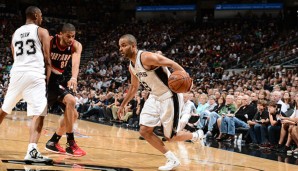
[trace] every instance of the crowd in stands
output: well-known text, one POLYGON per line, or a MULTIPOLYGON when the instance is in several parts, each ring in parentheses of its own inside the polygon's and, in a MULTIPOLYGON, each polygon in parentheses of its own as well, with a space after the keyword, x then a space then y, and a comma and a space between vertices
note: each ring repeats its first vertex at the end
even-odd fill
MULTIPOLYGON (((185 102, 190 101, 195 107, 195 111, 183 112, 188 115, 184 121, 185 128, 189 131, 204 130, 207 137, 214 137, 220 141, 233 142, 239 128, 247 131, 243 136, 252 142, 251 146, 266 148, 277 149, 283 152, 293 152, 298 154, 298 150, 291 151, 290 147, 293 141, 298 145, 297 130, 293 129, 298 120, 297 104, 298 100, 298 68, 271 67, 275 64, 280 64, 284 58, 275 57, 283 53, 291 59, 297 57, 297 45, 289 43, 294 41, 298 34, 297 28, 290 31, 283 30, 280 18, 273 18, 269 16, 253 17, 248 20, 226 20, 214 21, 203 24, 194 23, 149 21, 143 22, 132 19, 130 23, 119 24, 83 23, 74 20, 57 19, 63 15, 43 8, 44 13, 56 18, 45 18, 45 27, 49 29, 52 35, 56 33, 61 23, 66 22, 73 22, 77 27, 77 38, 83 45, 84 51, 91 51, 92 58, 86 58, 87 54, 83 53, 76 96, 77 102, 76 106, 81 118, 98 122, 122 122, 131 127, 138 127, 138 121, 139 115, 149 93, 141 88, 132 101, 126 106, 124 118, 117 118, 117 110, 130 84, 130 78, 128 70, 128 61, 121 57, 118 51, 118 40, 121 35, 128 33, 135 35, 138 41, 138 48, 152 51, 159 50, 163 51, 164 55, 180 63, 194 79, 194 86, 190 93, 185 94, 185 102), (233 71, 224 71, 238 64, 246 69, 233 71), (253 68, 252 64, 262 66, 253 68)), ((13 62, 10 49, 10 40, 14 30, 23 24, 21 14, 0 13, 1 30, 0 35, 0 71, 0 99, 3 100, 9 80, 9 73, 13 62)), ((59 107, 50 109, 54 113, 59 112, 59 107)))

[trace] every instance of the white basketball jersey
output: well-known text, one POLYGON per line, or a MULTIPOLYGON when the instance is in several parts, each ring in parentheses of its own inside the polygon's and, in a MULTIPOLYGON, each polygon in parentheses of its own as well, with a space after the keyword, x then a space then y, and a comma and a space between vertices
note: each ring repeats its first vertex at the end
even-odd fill
POLYGON ((45 74, 45 68, 44 59, 41 42, 40 41, 38 35, 38 26, 34 24, 28 24, 22 26, 16 30, 13 36, 12 41, 12 45, 14 49, 14 62, 11 71, 11 75, 15 72, 20 72, 33 71, 36 73, 45 74))
POLYGON ((159 67, 153 70, 145 70, 141 62, 141 58, 140 57, 143 51, 139 50, 137 54, 137 57, 136 62, 134 68, 131 62, 130 64, 130 68, 133 74, 136 75, 140 82, 144 87, 146 89, 152 94, 158 96, 170 91, 169 87, 168 86, 168 79, 170 75, 170 72, 167 67, 159 67))

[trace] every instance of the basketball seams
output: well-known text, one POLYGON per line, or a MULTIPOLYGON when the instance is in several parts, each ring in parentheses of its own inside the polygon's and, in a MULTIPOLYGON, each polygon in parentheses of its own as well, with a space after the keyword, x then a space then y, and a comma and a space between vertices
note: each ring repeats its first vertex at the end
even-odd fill
POLYGON ((176 91, 179 90, 184 83, 185 81, 185 77, 177 79, 173 79, 172 81, 169 81, 169 86, 172 90, 176 91), (184 81, 180 83, 178 88, 177 84, 174 83, 177 82, 181 81, 182 80, 184 81))
POLYGON ((171 90, 177 93, 181 93, 188 92, 190 89, 192 84, 192 80, 188 73, 187 73, 184 71, 174 71, 170 76, 168 80, 168 85, 171 90))

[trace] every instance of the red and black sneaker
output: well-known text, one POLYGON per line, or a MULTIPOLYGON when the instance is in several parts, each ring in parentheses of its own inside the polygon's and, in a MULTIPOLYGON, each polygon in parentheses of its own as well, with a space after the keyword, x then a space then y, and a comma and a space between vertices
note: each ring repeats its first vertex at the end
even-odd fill
POLYGON ((60 146, 61 145, 57 142, 48 141, 46 144, 45 150, 46 149, 48 151, 61 154, 65 154, 66 152, 64 148, 60 146))
POLYGON ((76 143, 74 140, 72 141, 71 141, 67 143, 66 144, 66 154, 69 155, 77 157, 80 157, 86 155, 86 152, 81 149, 76 143))

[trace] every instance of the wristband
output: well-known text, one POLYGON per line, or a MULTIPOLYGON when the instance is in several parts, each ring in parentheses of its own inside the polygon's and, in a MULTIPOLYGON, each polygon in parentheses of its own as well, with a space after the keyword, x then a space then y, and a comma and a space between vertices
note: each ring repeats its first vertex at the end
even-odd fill
POLYGON ((73 77, 72 76, 70 80, 74 80, 77 81, 77 78, 73 77))

